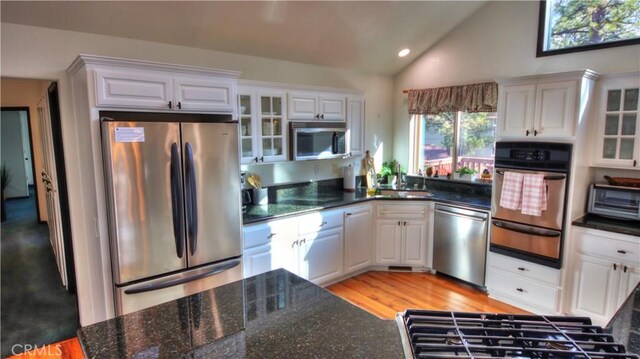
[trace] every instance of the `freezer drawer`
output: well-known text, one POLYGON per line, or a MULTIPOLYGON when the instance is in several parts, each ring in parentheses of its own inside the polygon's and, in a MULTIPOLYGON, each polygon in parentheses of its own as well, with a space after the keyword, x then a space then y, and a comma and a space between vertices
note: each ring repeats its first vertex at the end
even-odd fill
POLYGON ((433 264, 436 271, 449 275, 480 286, 484 286, 487 238, 488 213, 469 210, 461 208, 436 204, 434 219, 434 245, 433 264))
POLYGON ((116 314, 123 315, 210 289, 219 286, 242 279, 242 258, 238 258, 218 263, 140 283, 115 288, 116 314))

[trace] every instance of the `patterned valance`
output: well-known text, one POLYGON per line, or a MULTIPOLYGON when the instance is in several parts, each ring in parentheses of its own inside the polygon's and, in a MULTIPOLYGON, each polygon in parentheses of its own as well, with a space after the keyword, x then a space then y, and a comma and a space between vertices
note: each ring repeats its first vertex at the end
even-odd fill
POLYGON ((476 112, 497 112, 498 83, 493 82, 482 83, 458 86, 415 90, 409 90, 408 94, 409 114, 435 114, 443 112, 453 112, 457 111, 476 112))

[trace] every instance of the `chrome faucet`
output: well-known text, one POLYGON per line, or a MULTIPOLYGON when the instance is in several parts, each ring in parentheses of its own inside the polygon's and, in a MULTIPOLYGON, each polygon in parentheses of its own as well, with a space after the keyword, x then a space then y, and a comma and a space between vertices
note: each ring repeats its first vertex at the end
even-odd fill
POLYGON ((400 166, 399 162, 396 166, 396 178, 397 178, 396 182, 396 186, 399 188, 400 188, 404 185, 404 181, 403 183, 402 179, 401 164, 400 166))

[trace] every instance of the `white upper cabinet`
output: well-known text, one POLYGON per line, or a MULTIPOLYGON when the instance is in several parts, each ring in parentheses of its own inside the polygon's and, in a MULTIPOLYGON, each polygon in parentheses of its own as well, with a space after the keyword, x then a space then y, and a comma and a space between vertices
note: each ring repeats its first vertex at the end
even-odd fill
POLYGON ((572 137, 574 134, 574 112, 576 111, 575 102, 575 94, 577 85, 577 81, 563 81, 561 82, 544 83, 536 85, 536 99, 535 114, 533 124, 533 130, 534 136, 551 137, 572 137))
POLYGON ((176 77, 174 81, 174 87, 175 93, 174 97, 175 105, 179 110, 212 112, 232 112, 235 103, 234 99, 235 93, 235 80, 229 79, 208 79, 188 77, 176 77))
POLYGON ((236 106, 236 86, 238 73, 226 71, 191 67, 178 65, 169 65, 117 59, 102 59, 100 64, 93 67, 94 72, 96 107, 122 108, 167 111, 185 111, 205 113, 234 113, 236 106))
POLYGON ((287 152, 286 119, 284 115, 286 112, 285 91, 265 89, 240 86, 238 90, 239 138, 241 163, 247 164, 283 161, 287 161, 287 152))
POLYGON ((499 89, 497 139, 512 138, 543 139, 553 138, 560 139, 575 138, 580 101, 587 103, 592 87, 585 85, 587 81, 593 81, 597 76, 589 70, 569 73, 525 77, 506 80, 501 81, 499 89))
POLYGON ((350 155, 355 156, 361 155, 365 152, 364 148, 365 144, 364 134, 365 135, 365 112, 364 98, 361 96, 349 96, 347 102, 347 128, 348 132, 347 137, 348 144, 347 145, 347 150, 350 155))
POLYGON ((152 72, 148 72, 125 70, 116 70, 100 69, 95 71, 96 81, 96 101, 98 106, 111 107, 120 107, 154 109, 172 109, 172 80, 170 76, 152 72))
POLYGON ((290 92, 288 95, 288 120, 318 121, 345 121, 346 117, 346 96, 339 94, 328 94, 308 92, 290 92))
POLYGON ((635 169, 640 169, 640 110, 639 94, 640 88, 640 73, 628 75, 617 75, 604 78, 600 81, 597 100, 596 123, 597 123, 596 142, 594 158, 594 164, 599 166, 635 169))

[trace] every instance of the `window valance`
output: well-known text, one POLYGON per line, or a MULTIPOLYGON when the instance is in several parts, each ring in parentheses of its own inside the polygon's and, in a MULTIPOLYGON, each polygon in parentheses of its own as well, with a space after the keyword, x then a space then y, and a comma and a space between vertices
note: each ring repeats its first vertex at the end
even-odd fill
POLYGON ((413 90, 408 91, 409 114, 434 114, 445 112, 463 111, 472 113, 477 112, 497 112, 498 84, 493 82, 447 87, 413 90))

